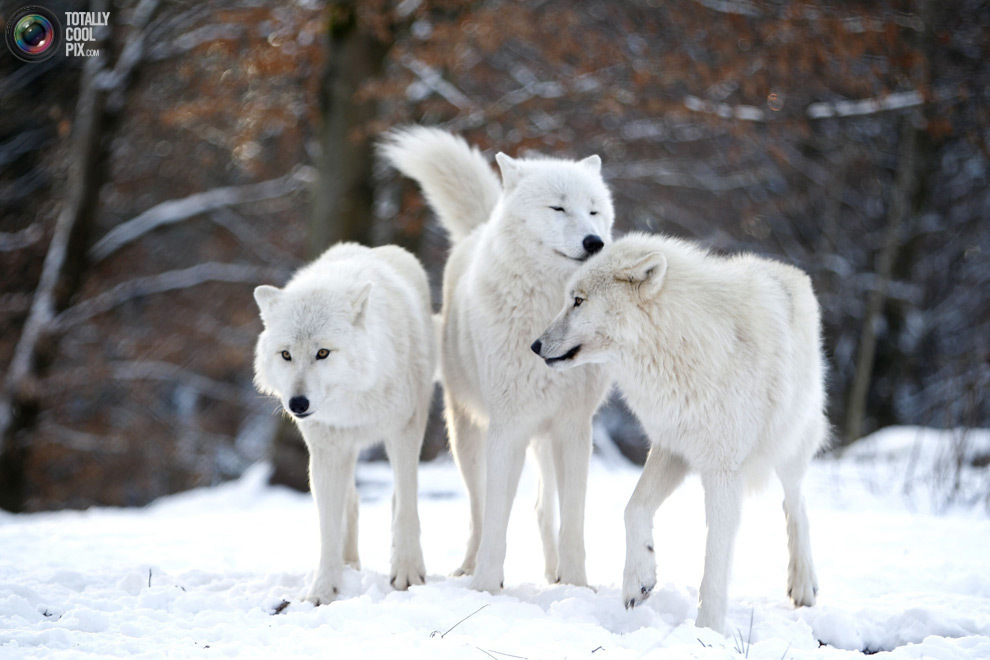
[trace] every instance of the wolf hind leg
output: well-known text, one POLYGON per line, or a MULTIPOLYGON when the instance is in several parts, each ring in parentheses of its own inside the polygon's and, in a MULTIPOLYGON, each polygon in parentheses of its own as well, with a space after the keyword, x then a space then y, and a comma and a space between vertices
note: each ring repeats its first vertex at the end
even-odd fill
MULTIPOLYGON (((796 607, 815 605, 818 588, 818 584, 811 552, 810 535, 810 528, 802 493, 802 484, 810 459, 806 451, 777 466, 776 472, 784 490, 783 508, 786 522, 789 557, 787 576, 787 585, 788 595, 796 607)), ((805 446, 816 447, 821 446, 826 427, 823 421, 816 419, 805 433, 814 436, 803 438, 805 446)))
POLYGON ((452 452, 459 469, 467 491, 470 511, 469 537, 463 562, 451 575, 458 576, 473 574, 481 536, 485 488, 484 453, 484 432, 467 413, 462 410, 449 394, 445 392, 445 417, 452 452))

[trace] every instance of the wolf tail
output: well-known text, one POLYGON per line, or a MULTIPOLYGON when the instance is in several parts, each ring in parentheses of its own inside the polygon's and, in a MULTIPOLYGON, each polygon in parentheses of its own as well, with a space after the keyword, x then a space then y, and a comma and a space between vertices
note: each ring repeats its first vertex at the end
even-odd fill
POLYGON ((394 130, 387 133, 379 148, 384 159, 402 173, 418 182, 426 199, 449 234, 452 242, 456 242, 469 234, 473 229, 487 220, 498 201, 501 191, 500 180, 477 148, 469 146, 463 138, 439 129, 413 126, 394 130))

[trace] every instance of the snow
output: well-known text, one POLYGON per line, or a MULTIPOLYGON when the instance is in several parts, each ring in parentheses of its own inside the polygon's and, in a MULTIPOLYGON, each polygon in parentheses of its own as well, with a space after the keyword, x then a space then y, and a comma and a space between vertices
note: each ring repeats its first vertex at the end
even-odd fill
POLYGON ((933 504, 948 491, 929 478, 946 446, 962 447, 958 455, 975 458, 990 448, 990 431, 957 434, 917 429, 888 429, 857 444, 840 458, 814 462, 805 487, 821 592, 816 607, 794 610, 787 601, 784 586, 787 556, 780 490, 775 484, 747 500, 736 549, 726 636, 693 626, 702 570, 705 527, 700 483, 690 478, 659 510, 655 524, 660 583, 644 607, 625 611, 619 595, 624 555, 623 508, 639 474, 638 468, 614 459, 595 458, 590 474, 586 536, 589 579, 595 589, 545 584, 534 513, 536 475, 527 465, 510 525, 505 592, 497 596, 470 591, 466 579, 445 576, 460 563, 466 537, 467 507, 457 470, 448 459, 421 466, 420 507, 429 584, 396 593, 388 585, 391 474, 386 464, 359 465, 361 571, 347 570, 341 600, 319 608, 300 601, 315 565, 319 534, 310 497, 266 485, 267 467, 257 465, 236 482, 168 497, 143 509, 97 509, 25 515, 0 514, 0 658, 163 656, 178 657, 485 658, 850 658, 877 651, 890 658, 989 658, 990 654, 990 527, 985 501, 973 500, 973 492, 987 493, 987 469, 964 468, 960 481, 961 504, 933 504))

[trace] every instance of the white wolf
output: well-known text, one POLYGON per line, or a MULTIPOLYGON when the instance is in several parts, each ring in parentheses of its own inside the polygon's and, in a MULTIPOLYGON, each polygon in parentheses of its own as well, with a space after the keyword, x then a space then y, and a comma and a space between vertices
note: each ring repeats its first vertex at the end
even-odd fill
POLYGON ((689 469, 699 472, 704 488, 708 534, 697 624, 722 632, 727 608, 727 586, 744 485, 759 485, 774 469, 783 486, 789 550, 788 593, 796 606, 814 605, 817 588, 801 485, 809 461, 827 439, 819 311, 809 278, 797 268, 749 255, 721 259, 677 239, 631 233, 582 266, 567 285, 565 306, 537 342, 540 356, 557 370, 587 363, 608 363, 625 398, 644 426, 652 445, 643 473, 625 510, 626 552, 622 598, 629 608, 647 599, 656 582, 652 524, 657 507, 678 486, 689 469))
POLYGON ((462 139, 438 129, 418 127, 392 132, 382 147, 384 157, 400 171, 418 182, 454 244, 444 273, 441 339, 441 369, 445 391, 446 419, 452 449, 468 490, 471 513, 471 530, 465 559, 455 574, 472 574, 472 588, 494 592, 502 586, 508 520, 528 445, 532 439, 541 473, 541 491, 537 505, 547 580, 586 585, 583 524, 587 475, 591 449, 591 420, 610 383, 603 369, 593 365, 564 374, 547 371, 529 352, 529 342, 553 318, 564 283, 582 261, 609 242, 614 214, 610 194, 600 174, 601 159, 594 155, 579 161, 551 159, 513 159, 500 152, 496 157, 502 173, 502 187, 486 160, 462 139), (560 525, 557 537, 556 507, 559 490, 560 525))
POLYGON ((345 242, 332 247, 312 263, 300 269, 283 289, 262 285, 254 293, 265 326, 256 346, 255 381, 260 392, 276 396, 298 425, 310 453, 310 482, 319 517, 321 542, 319 566, 306 599, 317 604, 330 602, 338 595, 344 562, 359 568, 357 544, 358 502, 353 473, 359 449, 383 439, 396 479, 393 503, 391 583, 399 590, 425 581, 417 503, 417 470, 432 391, 436 349, 426 272, 414 256, 397 246, 370 248, 345 242))

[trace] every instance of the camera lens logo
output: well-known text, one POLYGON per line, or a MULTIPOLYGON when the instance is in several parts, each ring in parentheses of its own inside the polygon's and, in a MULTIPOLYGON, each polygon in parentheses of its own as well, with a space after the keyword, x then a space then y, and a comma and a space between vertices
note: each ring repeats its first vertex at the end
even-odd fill
POLYGON ((39 62, 49 59, 57 52, 61 34, 61 27, 53 13, 46 8, 34 6, 28 6, 20 9, 9 17, 6 27, 6 41, 9 49, 19 59, 29 62, 39 62))

